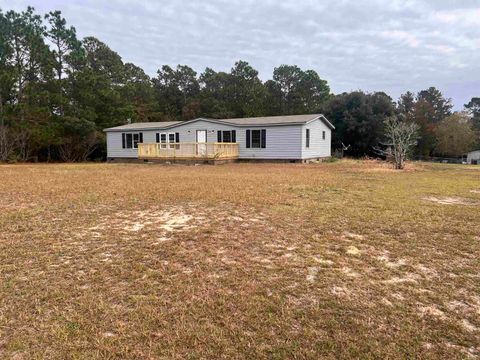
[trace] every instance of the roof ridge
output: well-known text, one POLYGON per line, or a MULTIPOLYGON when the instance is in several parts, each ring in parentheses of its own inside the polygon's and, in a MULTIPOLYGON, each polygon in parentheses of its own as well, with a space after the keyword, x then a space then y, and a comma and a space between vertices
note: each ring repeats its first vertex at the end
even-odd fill
POLYGON ((286 115, 264 116, 237 118, 229 118, 219 119, 203 117, 200 117, 190 120, 181 121, 183 120, 156 122, 141 122, 123 125, 104 129, 104 131, 138 130, 161 129, 166 129, 182 125, 182 123, 187 124, 201 120, 226 124, 243 127, 248 126, 271 126, 294 125, 299 125, 306 124, 317 119, 320 119, 326 123, 330 128, 334 129, 334 126, 327 120, 323 114, 302 114, 298 115, 286 115))

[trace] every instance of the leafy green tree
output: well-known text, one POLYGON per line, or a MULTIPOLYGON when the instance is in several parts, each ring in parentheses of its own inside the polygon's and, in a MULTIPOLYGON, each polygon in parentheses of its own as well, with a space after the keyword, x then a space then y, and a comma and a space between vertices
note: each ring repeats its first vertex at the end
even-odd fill
POLYGON ((113 85, 118 85, 122 83, 123 67, 123 63, 121 58, 116 52, 112 50, 104 43, 94 37, 85 37, 82 42, 86 53, 86 67, 92 71, 96 75, 105 77, 113 85))
POLYGON ((296 66, 282 65, 274 69, 273 80, 277 85, 276 87, 269 85, 269 88, 278 94, 278 89, 280 89, 281 98, 279 100, 282 114, 291 114, 316 113, 330 96, 330 89, 326 81, 321 79, 315 71, 311 70, 304 71, 296 66))
POLYGON ((476 131, 480 131, 480 97, 473 97, 470 101, 469 103, 464 105, 465 110, 470 114, 472 118, 472 122, 473 126, 476 131))
POLYGON ((452 114, 452 100, 445 98, 439 90, 434 87, 431 87, 427 89, 420 91, 417 96, 418 101, 424 101, 430 105, 432 111, 429 114, 429 118, 425 119, 430 123, 436 124, 452 114))
POLYGON ((9 22, 1 10, 0 11, 0 127, 6 127, 5 110, 6 105, 11 102, 14 97, 14 91, 15 81, 14 70, 10 61, 11 61, 12 52, 11 45, 8 41, 10 34, 10 24, 9 22))
POLYGON ((165 65, 157 71, 157 77, 152 80, 155 88, 157 99, 161 108, 168 119, 180 119, 184 108, 190 101, 194 100, 198 96, 200 89, 199 83, 197 77, 197 73, 192 69, 185 65, 178 65, 176 69, 172 69, 169 65, 165 65))
POLYGON ((401 95, 398 101, 397 106, 399 113, 403 115, 407 121, 413 121, 414 119, 415 108, 416 102, 417 101, 415 95, 411 92, 409 91, 404 94, 401 95))
POLYGON ((415 122, 419 125, 419 131, 420 137, 417 146, 416 153, 423 156, 432 156, 436 145, 436 139, 435 134, 436 124, 430 121, 435 117, 435 111, 430 103, 423 99, 421 99, 416 102, 414 110, 413 118, 415 122))
POLYGON ((415 152, 420 155, 425 156, 431 156, 435 153, 436 141, 435 131, 438 125, 443 119, 451 115, 452 105, 451 99, 445 98, 441 92, 433 86, 429 88, 421 91, 415 96, 412 92, 408 92, 402 95, 397 103, 397 111, 405 117, 406 121, 416 122, 419 127, 419 140, 417 144, 415 152))
POLYGON ((61 15, 61 11, 53 11, 44 16, 49 26, 46 32, 47 37, 53 45, 53 66, 56 76, 56 80, 52 81, 52 89, 51 93, 52 97, 52 109, 53 113, 63 115, 65 112, 65 108, 68 104, 68 99, 65 94, 66 88, 66 82, 63 78, 64 75, 70 75, 78 68, 85 57, 81 42, 76 38, 76 31, 74 27, 67 27, 66 21, 61 15))
POLYGON ((267 80, 264 85, 266 90, 265 111, 266 115, 273 116, 282 115, 283 95, 281 87, 279 83, 272 80, 267 80))
POLYGON ((298 90, 300 94, 300 98, 304 105, 303 113, 313 113, 317 112, 321 107, 330 97, 330 89, 326 80, 321 79, 317 73, 313 70, 307 70, 303 72, 302 77, 298 90))
POLYGON ((44 16, 49 25, 46 34, 54 47, 53 53, 55 60, 54 66, 57 78, 60 81, 65 72, 71 72, 72 70, 84 56, 81 41, 77 40, 76 31, 74 27, 67 27, 65 19, 61 15, 61 11, 53 11, 44 16))
POLYGON ((302 76, 302 70, 296 66, 282 65, 274 69, 273 76, 273 81, 277 84, 281 94, 280 102, 282 114, 295 114, 298 110, 301 101, 298 89, 302 76))
POLYGON ((264 107, 266 93, 264 85, 258 77, 258 72, 245 61, 238 61, 231 70, 228 83, 229 87, 228 91, 229 97, 230 107, 235 117, 240 117, 259 116, 264 115, 264 107))
POLYGON ((202 111, 201 112, 202 116, 217 118, 227 118, 236 116, 235 112, 231 109, 230 102, 231 94, 230 94, 232 87, 230 86, 231 78, 230 74, 223 72, 217 72, 207 67, 204 72, 200 76, 199 81, 201 86, 200 99, 202 111))
POLYGON ((350 154, 357 156, 361 156, 370 154, 374 154, 374 150, 383 134, 383 125, 386 119, 395 113, 394 105, 391 98, 383 93, 376 93, 370 94, 359 91, 348 93, 344 93, 333 97, 328 101, 324 107, 324 114, 333 124, 336 128, 333 133, 332 146, 339 149, 343 144, 351 146, 350 154))
POLYGON ((139 67, 131 63, 126 63, 123 68, 124 74, 123 85, 119 89, 122 99, 130 107, 132 115, 131 120, 135 122, 156 121, 161 121, 161 113, 157 103, 155 100, 155 94, 150 77, 139 67))
POLYGON ((92 37, 88 37, 83 40, 86 55, 85 60, 85 65, 69 77, 69 92, 72 103, 72 111, 68 114, 79 119, 84 119, 95 123, 98 131, 100 131, 104 128, 118 125, 126 123, 127 119, 134 117, 134 109, 122 97, 120 90, 124 87, 125 79, 124 65, 120 56, 101 41, 92 37))
POLYGON ((12 67, 8 64, 8 60, 11 55, 11 49, 7 41, 10 29, 8 21, 0 9, 0 162, 8 160, 14 150, 14 139, 6 120, 6 108, 11 102, 14 97, 14 87, 15 81, 12 67))
POLYGON ((35 14, 33 7, 28 7, 26 11, 19 13, 10 10, 5 14, 3 27, 7 30, 4 34, 4 44, 1 48, 8 48, 8 56, 4 64, 11 70, 11 78, 14 79, 15 105, 10 115, 10 127, 15 133, 18 154, 21 160, 27 160, 30 155, 30 140, 31 130, 36 124, 31 122, 36 120, 34 115, 44 94, 41 82, 50 79, 53 71, 49 66, 51 59, 51 53, 44 40, 45 27, 42 22, 41 16, 35 14))
POLYGON ((467 114, 463 113, 454 113, 441 121, 435 131, 437 141, 436 144, 436 152, 441 155, 452 156, 460 156, 472 150, 476 140, 476 136, 471 124, 471 120, 467 114))

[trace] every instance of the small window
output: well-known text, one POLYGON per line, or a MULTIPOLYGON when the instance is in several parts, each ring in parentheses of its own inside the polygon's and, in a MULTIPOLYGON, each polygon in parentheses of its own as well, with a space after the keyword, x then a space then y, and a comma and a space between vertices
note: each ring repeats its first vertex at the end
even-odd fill
POLYGON ((306 148, 309 148, 310 146, 310 129, 306 129, 306 148))
POLYGON ((133 146, 133 134, 126 134, 126 147, 127 149, 131 149, 133 146))
POLYGON ((217 131, 217 142, 230 143, 235 143, 236 141, 236 130, 232 130, 220 131, 221 130, 217 131))
POLYGON ((166 148, 167 139, 167 135, 168 134, 163 133, 159 134, 160 136, 160 141, 159 141, 161 145, 160 147, 162 148, 166 148))
POLYGON ((139 143, 143 143, 143 133, 122 133, 122 148, 127 149, 133 149, 131 148, 137 149, 139 143))
POLYGON ((261 148, 261 131, 259 130, 252 130, 251 133, 251 147, 254 148, 261 148))
POLYGON ((223 131, 223 142, 228 143, 232 142, 231 141, 231 131, 223 131))
POLYGON ((179 148, 179 145, 174 145, 175 143, 179 143, 180 141, 180 137, 178 132, 176 133, 157 133, 156 135, 157 143, 160 143, 162 149, 171 148, 179 148))
POLYGON ((139 134, 133 134, 133 148, 138 148, 138 144, 140 139, 139 134))
POLYGON ((172 145, 175 143, 175 133, 169 133, 168 136, 169 147, 172 149, 176 146, 172 145))
POLYGON ((326 138, 326 132, 324 131, 322 131, 322 139, 325 140, 326 138))
POLYGON ((246 130, 246 147, 249 148, 266 148, 266 131, 267 130, 264 129, 260 130, 246 130))

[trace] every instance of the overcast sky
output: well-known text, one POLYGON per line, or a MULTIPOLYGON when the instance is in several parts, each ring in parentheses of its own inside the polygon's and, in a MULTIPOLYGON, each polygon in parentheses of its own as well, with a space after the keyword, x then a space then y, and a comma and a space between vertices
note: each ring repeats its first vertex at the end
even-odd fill
POLYGON ((106 43, 127 62, 133 62, 153 76, 161 65, 187 64, 200 73, 207 66, 219 71, 228 71, 238 59, 246 60, 258 70, 263 81, 272 77, 273 68, 283 64, 295 64, 304 69, 312 69, 329 82, 334 93, 359 89, 370 91, 385 91, 395 99, 406 90, 416 91, 435 85, 446 95, 453 98, 457 110, 473 96, 480 96, 480 0, 255 0, 211 0, 207 1, 155 0, 111 0, 107 1, 85 0, 0 0, 0 8, 5 11, 10 9, 21 10, 32 4, 39 13, 60 9, 70 25, 75 26, 80 37, 93 35, 106 43))

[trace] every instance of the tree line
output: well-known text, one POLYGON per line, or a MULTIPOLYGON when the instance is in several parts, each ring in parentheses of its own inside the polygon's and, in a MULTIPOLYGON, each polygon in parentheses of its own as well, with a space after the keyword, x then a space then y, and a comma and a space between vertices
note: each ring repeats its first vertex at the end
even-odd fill
POLYGON ((451 100, 444 97, 438 89, 432 87, 415 94, 408 92, 395 101, 384 92, 369 93, 358 91, 333 95, 328 84, 315 70, 304 70, 294 65, 282 65, 274 69, 271 80, 262 81, 253 67, 244 61, 237 61, 228 73, 207 68, 200 74, 187 65, 179 65, 174 68, 164 64, 152 78, 136 65, 123 62, 121 56, 95 37, 78 38, 74 27, 69 26, 58 10, 39 16, 31 6, 24 11, 0 11, 0 161, 80 161, 104 158, 106 150, 104 128, 135 122, 187 120, 199 117, 222 118, 324 113, 335 126, 332 145, 335 149, 350 144, 350 155, 357 156, 372 154, 382 136, 385 119, 395 115, 407 122, 415 122, 421 130, 415 153, 425 156, 441 155, 458 156, 479 145, 480 117, 480 98, 473 98, 465 107, 465 112, 453 113, 451 100))

